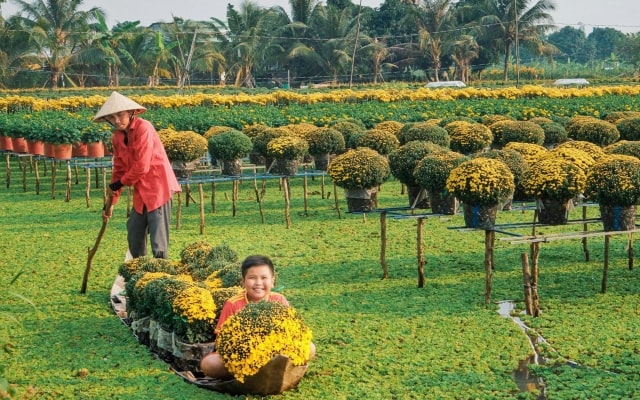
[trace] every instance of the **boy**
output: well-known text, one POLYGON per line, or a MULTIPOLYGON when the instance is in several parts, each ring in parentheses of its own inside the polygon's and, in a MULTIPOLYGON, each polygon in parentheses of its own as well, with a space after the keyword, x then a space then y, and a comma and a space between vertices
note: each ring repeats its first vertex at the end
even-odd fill
MULTIPOLYGON (((230 298, 225 302, 215 329, 215 333, 217 334, 226 320, 235 313, 243 309, 247 304, 262 301, 274 301, 289 306, 288 302, 284 296, 280 294, 271 292, 275 282, 275 275, 273 263, 268 257, 260 255, 254 255, 246 258, 241 265, 242 282, 243 292, 230 298)), ((203 357, 200 364, 200 368, 203 373, 208 376, 219 379, 230 378, 231 376, 225 367, 220 355, 214 352, 203 357)), ((311 342, 311 349, 310 358, 313 358, 315 351, 315 345, 311 342)))

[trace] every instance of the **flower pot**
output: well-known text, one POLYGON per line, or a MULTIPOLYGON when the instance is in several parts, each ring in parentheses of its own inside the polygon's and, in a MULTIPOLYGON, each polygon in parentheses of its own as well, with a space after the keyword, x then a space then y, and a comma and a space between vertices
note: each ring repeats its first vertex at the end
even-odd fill
POLYGON ((87 157, 88 152, 87 151, 87 144, 82 142, 77 142, 72 145, 72 156, 75 157, 87 157))
POLYGON ((53 144, 45 142, 44 145, 44 153, 45 157, 52 158, 54 157, 53 148, 53 144))
POLYGON ((377 189, 372 188, 370 189, 345 189, 345 196, 347 200, 348 212, 366 212, 374 210, 377 206, 377 189))
POLYGON ((454 196, 449 193, 445 191, 434 193, 429 192, 429 200, 432 212, 436 214, 453 215, 458 212, 459 204, 458 200, 454 196))
POLYGON ((276 159, 271 168, 269 172, 275 175, 292 176, 296 174, 298 169, 299 162, 298 160, 282 159, 276 159))
POLYGON ((229 176, 240 176, 242 173, 242 159, 237 159, 233 160, 221 160, 221 169, 222 175, 229 176))
POLYGON ((87 143, 87 157, 97 158, 101 158, 105 156, 105 147, 103 143, 101 142, 93 142, 91 143, 87 143))
POLYGON ((69 143, 65 143, 61 144, 53 144, 51 149, 52 153, 52 158, 59 160, 67 160, 72 158, 73 146, 69 143))
POLYGON ((628 206, 620 206, 600 204, 599 207, 604 229, 606 231, 623 231, 635 229, 636 225, 635 223, 636 217, 636 205, 628 206))
POLYGON ((13 146, 11 137, 5 136, 0 136, 0 150, 13 151, 13 146))
POLYGON ((323 171, 327 171, 328 166, 330 161, 330 154, 326 153, 325 154, 321 154, 313 155, 314 163, 314 167, 316 170, 323 171))
POLYGON ((190 179, 198 164, 198 159, 193 161, 171 161, 171 165, 175 175, 178 180, 185 180, 190 179))
POLYGON ((542 198, 536 201, 536 204, 538 212, 538 222, 543 224, 554 225, 561 225, 567 223, 569 212, 573 207, 573 203, 571 199, 567 200, 562 200, 542 198))
POLYGON ((426 190, 419 186, 407 185, 407 190, 409 203, 409 207, 412 208, 422 209, 426 209, 430 207, 429 200, 426 190))
POLYGON ((490 230, 494 228, 498 210, 500 208, 500 204, 488 205, 476 205, 465 203, 463 203, 463 212, 465 224, 466 227, 471 228, 490 230))
POLYGON ((16 153, 28 153, 28 151, 27 142, 25 138, 21 137, 15 137, 11 139, 12 143, 13 151, 16 153))
POLYGON ((260 154, 256 152, 251 152, 249 155, 249 160, 251 164, 258 165, 264 165, 265 163, 265 157, 260 154))
POLYGON ((43 155, 45 154, 44 149, 44 142, 37 140, 27 140, 27 149, 30 154, 35 155, 43 155))

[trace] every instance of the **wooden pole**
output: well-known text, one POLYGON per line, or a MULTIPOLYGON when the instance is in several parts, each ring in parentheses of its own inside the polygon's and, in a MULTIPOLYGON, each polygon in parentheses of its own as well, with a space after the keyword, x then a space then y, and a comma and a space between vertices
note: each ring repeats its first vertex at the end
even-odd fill
POLYGON ((485 257, 484 261, 485 269, 485 304, 489 304, 491 300, 492 283, 493 263, 493 249, 495 234, 495 232, 491 230, 485 230, 485 257))
POLYGON ((57 167, 56 169, 56 164, 55 160, 51 160, 51 178, 52 182, 51 187, 51 198, 55 200, 55 193, 56 177, 57 167))
POLYGON ((380 257, 380 263, 382 267, 383 271, 383 279, 387 279, 389 277, 388 272, 388 268, 386 260, 387 231, 387 227, 386 220, 387 211, 382 211, 380 215, 381 240, 380 257))
POLYGON ((628 246, 628 268, 629 270, 633 270, 634 263, 633 242, 633 233, 629 233, 628 246))
POLYGON ((418 269, 418 288, 423 288, 425 279, 424 272, 424 261, 423 234, 423 230, 424 218, 418 218, 417 223, 417 247, 418 269))
POLYGON ((601 292, 604 293, 606 292, 608 275, 609 263, 609 247, 610 237, 609 235, 605 235, 604 242, 604 264, 602 281, 601 288, 601 292))
POLYGON ((321 177, 321 198, 324 199, 325 199, 325 174, 323 173, 321 177))
POLYGON ((531 244, 532 260, 532 269, 530 283, 531 281, 532 305, 533 317, 538 317, 540 314, 539 301, 538 288, 537 290, 539 275, 539 260, 540 242, 535 242, 531 244))
POLYGON ((237 196, 238 186, 238 181, 234 180, 232 184, 232 216, 235 217, 237 213, 237 200, 238 194, 237 196))
POLYGON ((527 315, 533 315, 532 299, 531 288, 531 277, 530 273, 529 262, 527 253, 522 252, 521 255, 522 268, 523 272, 524 295, 525 303, 525 307, 527 315))
POLYGON ((11 171, 10 154, 8 153, 5 154, 6 168, 6 187, 8 188, 10 187, 10 183, 11 177, 10 179, 11 173, 11 171))
POLYGON ((303 179, 303 190, 304 210, 304 215, 308 217, 308 178, 306 174, 306 172, 303 179))
POLYGON ((24 157, 18 157, 19 167, 22 173, 22 182, 23 192, 27 191, 26 177, 27 167, 27 159, 24 159, 24 157))
POLYGON ((204 205, 204 199, 203 184, 199 182, 198 186, 199 200, 200 200, 199 204, 200 218, 200 234, 204 234, 205 226, 204 205))
POLYGON ((216 213, 216 183, 214 182, 212 182, 211 187, 212 192, 211 201, 212 213, 216 213))
POLYGON ((86 178, 85 195, 85 199, 87 208, 90 208, 90 198, 91 180, 91 176, 92 172, 88 167, 86 170, 86 178))
POLYGON ((289 177, 285 177, 281 179, 281 182, 284 193, 285 201, 285 218, 287 230, 291 227, 290 208, 289 183, 289 177))
POLYGON ((259 211, 261 216, 261 221, 264 225, 265 221, 265 217, 264 212, 262 205, 262 197, 258 189, 257 182, 257 181, 254 177, 253 183, 254 181, 254 190, 257 202, 259 207, 259 211))
POLYGON ((181 226, 182 203, 182 199, 181 192, 177 192, 177 199, 178 205, 176 213, 176 230, 180 230, 181 226))
POLYGON ((71 189, 71 179, 72 175, 71 166, 69 161, 67 161, 66 182, 65 199, 66 203, 70 201, 71 189))
POLYGON ((39 165, 39 161, 36 157, 36 159, 34 159, 34 166, 35 178, 36 190, 36 194, 39 194, 40 190, 40 184, 39 165))
POLYGON ((341 215, 337 193, 337 187, 334 182, 333 188, 334 194, 334 200, 335 206, 338 216, 339 219, 341 219, 341 215))
MULTIPOLYGON (((585 257, 585 261, 589 262, 590 258, 590 255, 588 247, 588 240, 586 236, 582 238, 581 243, 582 241, 583 252, 585 257)), ((587 213, 587 207, 583 205, 582 210, 582 217, 583 221, 586 221, 587 213)), ((583 231, 588 231, 588 223, 585 222, 583 225, 583 231)))

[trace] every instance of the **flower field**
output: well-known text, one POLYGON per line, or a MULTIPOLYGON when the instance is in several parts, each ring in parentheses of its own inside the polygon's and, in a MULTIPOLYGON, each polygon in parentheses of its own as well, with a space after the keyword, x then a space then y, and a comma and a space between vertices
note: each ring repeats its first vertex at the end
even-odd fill
MULTIPOLYGON (((306 205, 301 178, 291 178, 291 226, 285 225, 284 196, 276 180, 265 181, 262 217, 251 181, 240 183, 237 204, 232 203, 232 183, 216 184, 216 212, 211 211, 211 192, 205 184, 204 198, 206 229, 201 235, 198 204, 182 205, 181 227, 172 229, 170 258, 177 259, 186 246, 197 241, 233 247, 241 258, 258 252, 272 257, 276 266, 276 287, 299 312, 312 331, 317 353, 298 387, 279 396, 284 399, 537 399, 541 389, 520 386, 512 373, 533 354, 529 339, 513 321, 498 314, 498 301, 513 300, 519 313, 524 307, 521 257, 530 246, 496 240, 492 302, 485 305, 484 232, 454 229, 463 225, 462 215, 425 219, 423 243, 426 279, 423 288, 416 287, 416 219, 388 217, 386 258, 390 277, 383 280, 380 259, 381 228, 377 213, 345 214, 344 194, 338 189, 340 217, 336 211, 331 183, 324 189, 318 177, 309 180, 306 205)), ((91 205, 85 204, 84 171, 80 168, 79 183, 72 182, 70 201, 64 201, 64 185, 57 185, 54 199, 46 189, 36 195, 34 174, 27 166, 24 190, 16 156, 6 158, 13 172, 11 184, 0 186, 0 287, 5 294, 0 305, 0 394, 4 378, 12 384, 16 399, 177 399, 222 399, 231 397, 189 385, 139 343, 109 307, 110 290, 126 253, 125 202, 118 204, 94 260, 87 295, 79 293, 88 247, 92 246, 101 224, 102 188, 90 186, 91 205)), ((580 239, 544 243, 541 250, 539 291, 542 314, 536 318, 518 315, 543 340, 535 348, 548 362, 531 368, 544 380, 548 399, 606 398, 625 399, 640 397, 640 289, 638 268, 628 268, 626 236, 612 236, 607 293, 600 293, 604 254, 603 238, 589 238, 590 261, 586 261, 580 239)), ((615 111, 640 110, 638 86, 577 89, 537 88, 438 90, 401 88, 324 92, 305 95, 281 91, 255 95, 191 95, 186 97, 150 95, 135 99, 151 109, 144 115, 158 127, 203 133, 216 124, 239 128, 259 122, 274 126, 305 122, 320 125, 339 118, 356 117, 368 127, 385 120, 405 122, 460 115, 476 118, 492 114, 507 114, 515 118, 591 116, 600 118, 615 111)), ((23 94, 6 94, 0 98, 0 108, 37 121, 42 107, 61 115, 71 112, 89 119, 105 97, 98 95, 44 99, 23 94)), ((408 203, 399 181, 392 177, 382 184, 378 193, 379 208, 406 207, 408 203)), ((498 223, 532 221, 533 211, 498 211, 498 223)), ((539 235, 577 229, 582 225, 539 227, 539 235)), ((588 207, 588 218, 598 216, 597 207, 588 207)), ((581 207, 571 211, 571 219, 581 218, 581 207)), ((50 179, 40 165, 41 178, 46 186, 50 179)))

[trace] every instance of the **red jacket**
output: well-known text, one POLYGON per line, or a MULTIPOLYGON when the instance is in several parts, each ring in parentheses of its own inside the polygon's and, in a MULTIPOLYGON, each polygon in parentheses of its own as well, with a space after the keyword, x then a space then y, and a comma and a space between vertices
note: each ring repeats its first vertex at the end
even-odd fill
MULTIPOLYGON (((120 181, 124 186, 134 186, 133 199, 133 207, 138 213, 142 213, 145 205, 148 212, 157 209, 168 201, 172 196, 174 192, 180 192, 181 188, 172 169, 165 150, 155 129, 149 121, 134 116, 130 124, 127 143, 125 145, 125 131, 115 130, 112 135, 113 151, 113 171, 111 182, 120 181)), ((118 190, 112 203, 116 204, 122 191, 118 190)))

